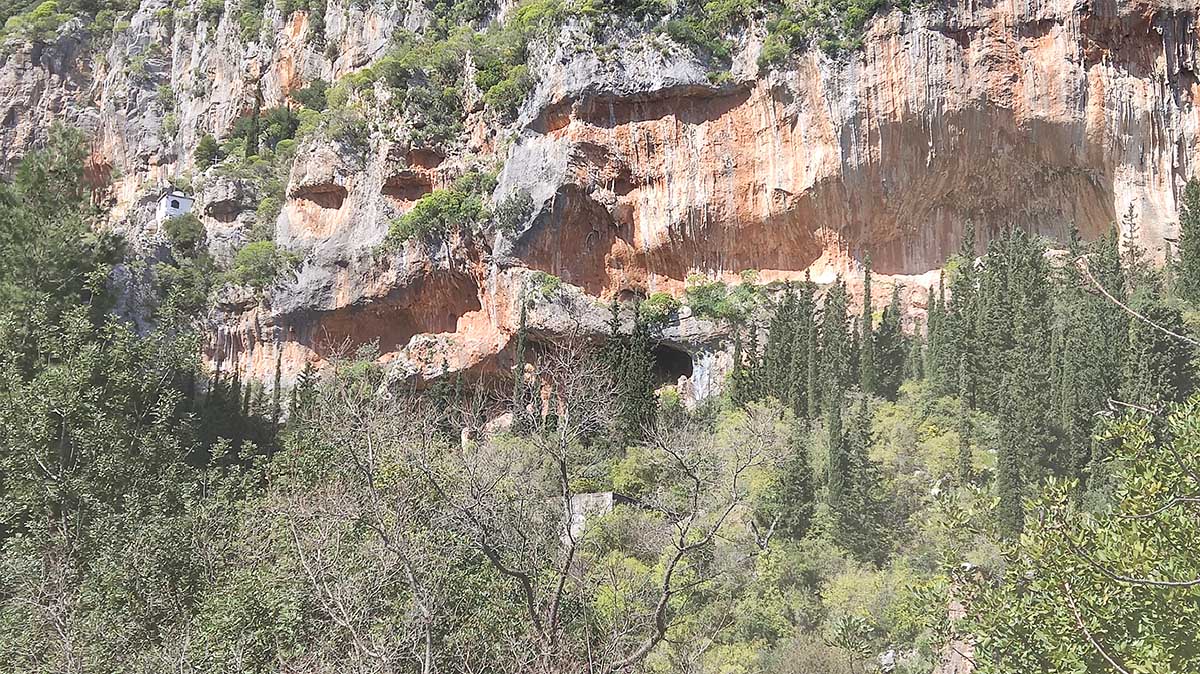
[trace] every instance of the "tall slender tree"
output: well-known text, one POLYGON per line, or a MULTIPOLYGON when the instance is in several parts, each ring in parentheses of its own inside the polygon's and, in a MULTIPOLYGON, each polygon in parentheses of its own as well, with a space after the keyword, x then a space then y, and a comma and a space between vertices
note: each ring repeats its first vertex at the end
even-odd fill
POLYGON ((1179 211, 1180 231, 1178 250, 1178 260, 1175 280, 1178 296, 1195 305, 1200 305, 1200 181, 1194 179, 1188 182, 1181 199, 1179 211))
POLYGON ((872 271, 870 254, 866 254, 864 258, 864 277, 861 324, 861 343, 859 357, 860 389, 867 394, 877 394, 880 376, 875 349, 875 335, 873 321, 872 284, 872 271))

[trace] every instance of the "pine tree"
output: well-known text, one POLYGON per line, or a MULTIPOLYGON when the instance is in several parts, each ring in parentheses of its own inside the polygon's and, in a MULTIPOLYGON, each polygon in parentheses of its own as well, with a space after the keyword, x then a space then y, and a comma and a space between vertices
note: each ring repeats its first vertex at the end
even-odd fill
POLYGON ((1179 256, 1175 282, 1178 295, 1194 305, 1200 305, 1200 181, 1194 179, 1188 182, 1182 197, 1179 210, 1180 234, 1178 247, 1179 256))
POLYGON ((879 374, 875 350, 875 335, 873 323, 872 286, 872 271, 869 253, 864 258, 864 280, 861 325, 861 342, 859 358, 860 384, 861 389, 865 394, 872 395, 878 393, 879 383, 879 374))

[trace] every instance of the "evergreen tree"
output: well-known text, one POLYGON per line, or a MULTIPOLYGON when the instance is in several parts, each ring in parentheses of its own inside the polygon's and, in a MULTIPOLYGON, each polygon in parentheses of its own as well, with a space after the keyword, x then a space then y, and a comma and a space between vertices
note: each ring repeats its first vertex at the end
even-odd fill
POLYGON ((806 281, 801 287, 795 299, 794 327, 792 333, 791 362, 787 368, 787 386, 786 399, 797 417, 810 417, 817 413, 810 405, 811 377, 810 372, 815 370, 816 351, 810 351, 810 347, 815 347, 815 328, 814 317, 815 305, 812 283, 806 281))
POLYGON ((973 426, 970 415, 971 409, 967 402, 969 396, 967 390, 967 362, 968 357, 965 353, 960 355, 960 361, 959 378, 960 382, 959 395, 959 404, 958 433, 959 439, 957 463, 959 484, 968 484, 974 479, 973 456, 971 444, 973 439, 973 426))
POLYGON ((840 399, 851 380, 852 338, 848 328, 847 299, 846 287, 841 277, 826 293, 821 316, 821 341, 820 348, 824 397, 828 400, 840 399))
POLYGON ((935 390, 938 383, 942 381, 946 357, 946 342, 949 336, 946 332, 945 321, 945 309, 946 305, 945 290, 942 277, 939 277, 936 293, 931 293, 928 306, 926 324, 927 328, 924 367, 925 377, 935 385, 935 390))
POLYGON ((913 380, 919 380, 924 379, 925 361, 925 351, 923 347, 923 341, 918 333, 906 341, 905 350, 904 373, 905 378, 913 380))
POLYGON ((791 402, 795 376, 793 368, 796 363, 794 350, 797 345, 796 333, 799 327, 799 314, 798 297, 793 285, 788 283, 778 304, 774 307, 768 327, 767 339, 762 359, 762 383, 763 394, 772 396, 781 401, 791 402))
POLYGON ((848 481, 850 470, 848 451, 848 439, 843 427, 842 412, 843 399, 840 392, 830 393, 824 404, 827 435, 828 466, 827 471, 827 501, 835 514, 841 513, 847 505, 848 493, 851 487, 848 481))
POLYGON ((941 363, 945 366, 939 373, 940 379, 934 383, 936 390, 945 395, 963 392, 965 383, 965 401, 974 408, 974 376, 976 357, 975 350, 977 345, 976 330, 978 325, 977 278, 975 266, 975 232, 973 223, 968 221, 958 253, 954 260, 955 264, 949 300, 943 300, 941 318, 943 322, 941 363))
POLYGON ((306 362, 304 367, 298 376, 291 393, 290 404, 290 418, 297 422, 303 413, 312 403, 315 397, 318 380, 317 370, 311 362, 306 362))
POLYGON ((901 323, 901 311, 899 286, 895 286, 889 305, 884 309, 880 326, 873 336, 873 356, 876 366, 875 393, 889 400, 895 400, 902 380, 905 375, 906 345, 901 323))
POLYGON ((884 549, 882 533, 880 529, 880 503, 874 494, 878 480, 876 468, 870 458, 870 449, 874 443, 867 396, 860 396, 858 408, 844 437, 842 454, 844 475, 841 480, 843 493, 840 508, 834 512, 837 517, 839 542, 857 557, 865 561, 879 561, 878 556, 884 549))
POLYGON ((769 505, 773 515, 777 518, 776 528, 778 532, 794 540, 803 538, 810 526, 814 510, 815 487, 808 452, 808 433, 805 425, 800 423, 792 423, 788 454, 781 464, 776 486, 772 493, 769 505))
MULTIPOLYGON (((1108 399, 1117 394, 1121 382, 1128 329, 1127 314, 1093 288, 1073 264, 1062 269, 1054 329, 1054 401, 1062 442, 1060 468, 1067 476, 1080 476, 1092 460, 1092 437, 1096 411, 1104 408, 1108 399)), ((1076 244, 1071 257, 1086 254, 1086 264, 1092 278, 1114 297, 1121 298, 1124 294, 1117 238, 1114 229, 1086 249, 1076 244)))
POLYGON ((997 515, 1001 531, 1010 538, 1018 537, 1024 527, 1024 510, 1023 497, 1024 481, 1022 473, 1023 458, 1022 453, 1023 446, 1020 427, 1016 421, 1017 405, 1015 400, 1016 391, 1003 398, 1000 413, 1001 422, 999 444, 997 452, 997 471, 996 494, 998 498, 997 515))
POLYGON ((1200 305, 1200 181, 1194 179, 1188 182, 1181 199, 1179 211, 1180 231, 1178 248, 1179 256, 1175 282, 1178 295, 1194 305, 1200 305))
POLYGON ((650 322, 640 309, 640 305, 635 304, 633 326, 625 353, 625 361, 621 369, 622 377, 617 386, 617 418, 623 443, 627 446, 641 440, 657 414, 657 398, 655 394, 653 342, 650 322))
MULTIPOLYGON (((820 326, 817 321, 814 297, 813 306, 805 331, 807 372, 805 378, 807 417, 812 418, 820 414, 822 409, 821 400, 825 390, 820 386, 820 376, 821 368, 820 361, 821 355, 819 343, 819 336, 820 326)), ((805 284, 809 290, 811 298, 813 286, 810 281, 805 284)))
POLYGON ((1158 328, 1163 328, 1178 335, 1186 335, 1186 330, 1180 310, 1157 301, 1146 301, 1134 306, 1134 310, 1155 325, 1134 318, 1129 325, 1128 351, 1123 382, 1120 392, 1122 401, 1148 407, 1159 407, 1164 403, 1184 401, 1193 390, 1191 366, 1194 351, 1187 342, 1167 334, 1158 328))
POLYGON ((514 355, 513 374, 513 389, 511 407, 513 417, 512 426, 513 432, 519 435, 527 432, 530 426, 527 409, 530 401, 528 393, 526 389, 525 372, 527 329, 527 305, 523 292, 519 300, 521 303, 514 355))
POLYGON ((1041 242, 1019 230, 1013 230, 1007 251, 1010 256, 1009 266, 1012 271, 1009 288, 1014 307, 1013 324, 1013 347, 1011 353, 1005 355, 1006 371, 1012 374, 1010 389, 1020 395, 1013 401, 1022 439, 1025 444, 1023 473, 1027 478, 1040 480, 1045 474, 1047 466, 1036 465, 1054 456, 1050 414, 1052 409, 1050 374, 1051 370, 1050 331, 1052 316, 1048 267, 1041 242))
POLYGON ((869 253, 864 258, 864 280, 861 325, 861 343, 859 357, 860 387, 865 394, 873 395, 878 393, 880 373, 878 367, 875 348, 875 335, 873 322, 872 283, 872 271, 869 253))

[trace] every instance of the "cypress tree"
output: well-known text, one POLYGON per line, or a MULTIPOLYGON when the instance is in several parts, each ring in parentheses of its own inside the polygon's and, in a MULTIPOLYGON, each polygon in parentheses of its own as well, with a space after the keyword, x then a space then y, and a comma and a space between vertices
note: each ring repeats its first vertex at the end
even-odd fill
POLYGON ((1009 284, 1015 273, 1010 268, 1010 240, 1013 234, 1009 233, 992 241, 984 260, 984 264, 979 280, 978 303, 978 347, 975 357, 978 363, 977 371, 979 375, 975 383, 976 406, 986 411, 995 412, 1001 403, 1003 393, 1002 380, 1010 365, 1009 355, 1013 347, 1013 290, 1009 284))
POLYGON ((958 431, 959 440, 958 453, 958 477, 960 484, 969 484, 974 478, 973 460, 971 444, 973 427, 970 416, 970 407, 967 402, 968 398, 967 386, 967 355, 963 353, 960 357, 959 379, 960 383, 959 394, 959 406, 958 431))
POLYGON ((513 416, 512 429, 514 433, 519 434, 525 433, 529 426, 529 421, 527 411, 529 401, 525 383, 525 356, 527 333, 527 305, 523 293, 520 298, 521 304, 514 356, 513 377, 512 412, 513 416))
POLYGON ((838 537, 842 545, 864 561, 879 561, 877 557, 882 548, 881 542, 879 504, 873 493, 878 480, 875 467, 868 456, 874 441, 867 396, 859 397, 858 410, 852 418, 848 432, 844 435, 842 455, 844 475, 842 479, 843 494, 840 509, 836 512, 839 530, 838 537))
POLYGON ((1185 300, 1195 305, 1200 305, 1200 182, 1194 179, 1188 182, 1182 197, 1179 210, 1180 231, 1178 268, 1175 281, 1178 295, 1185 300))
MULTIPOLYGON (((1191 365, 1193 350, 1187 342, 1168 335, 1143 321, 1134 319, 1129 326, 1128 351, 1123 383, 1120 392, 1122 401, 1144 406, 1157 407, 1164 403, 1183 401, 1192 391, 1191 365)), ((1135 310, 1151 322, 1176 334, 1187 334, 1181 311, 1160 302, 1146 300, 1135 306, 1135 310)))
POLYGON ((913 380, 920 380, 924 378, 925 355, 923 346, 923 342, 919 333, 914 335, 910 339, 906 340, 905 352, 904 377, 913 380))
POLYGON ((859 357, 860 385, 862 391, 869 395, 878 393, 878 385, 879 373, 877 369, 875 346, 875 337, 873 324, 872 283, 871 260, 869 254, 864 257, 864 279, 861 324, 861 344, 859 357))
POLYGON ((850 382, 851 368, 851 337, 848 329, 847 296, 845 284, 840 277, 825 295, 821 321, 821 353, 822 375, 826 397, 831 400, 835 395, 840 397, 850 382))
POLYGON ((895 286, 889 305, 884 309, 880 326, 873 336, 873 357, 876 364, 875 393, 889 400, 895 400, 898 394, 898 390, 905 372, 906 347, 904 335, 902 331, 899 286, 895 286))
POLYGON ((1008 537, 1014 538, 1020 535, 1024 526, 1023 484, 1020 428, 1016 422, 1016 406, 1013 399, 1015 393, 1005 396, 1001 404, 1000 417, 1001 424, 997 462, 997 474, 996 493, 999 499, 997 513, 1001 532, 1008 537))
POLYGON ((805 425, 800 423, 792 423, 789 447, 789 453, 780 467, 779 483, 774 498, 774 508, 778 516, 777 528, 781 533, 794 540, 803 538, 810 526, 814 509, 815 488, 808 453, 808 433, 805 425))
POLYGON ((762 359, 762 392, 784 402, 790 402, 795 378, 794 364, 796 360, 794 350, 797 344, 796 335, 798 327, 798 299, 794 286, 788 282, 781 299, 774 309, 768 327, 767 339, 762 359))
POLYGON ((821 413, 821 398, 823 394, 823 390, 819 383, 821 368, 820 364, 819 327, 817 316, 815 294, 815 286, 806 272, 805 290, 810 301, 810 309, 805 327, 807 373, 805 377, 806 383, 806 400, 807 416, 812 419, 821 413))
POLYGON ((1011 390, 1019 395, 1012 400, 1019 425, 1019 430, 1024 447, 1022 473, 1029 479, 1040 480, 1044 473, 1037 465, 1037 461, 1054 456, 1053 438, 1050 428, 1050 413, 1052 409, 1050 372, 1051 368, 1049 327, 1051 323, 1049 272, 1042 243, 1017 229, 1012 235, 1008 249, 1013 273, 1010 289, 1014 306, 1013 321, 1013 347, 1011 353, 1005 355, 1006 371, 1012 374, 1011 390))
POLYGON ((810 353, 810 340, 814 333, 814 301, 812 285, 806 281, 796 295, 794 319, 795 323, 792 332, 791 361, 788 367, 786 399, 797 417, 810 417, 816 413, 809 405, 810 381, 810 366, 814 366, 815 354, 810 353))
MULTIPOLYGON (((1129 327, 1127 314, 1096 291, 1073 264, 1063 267, 1060 297, 1056 310, 1054 345, 1055 360, 1054 399, 1062 440, 1060 468, 1067 475, 1079 477, 1092 461, 1093 434, 1096 411, 1102 409, 1110 397, 1117 395, 1121 382, 1129 327)), ((1087 251, 1087 265, 1093 279, 1118 300, 1124 296, 1117 238, 1113 230, 1087 248, 1076 247, 1075 256, 1087 251)))
POLYGON ((940 275, 936 292, 930 296, 927 314, 927 329, 924 372, 925 376, 934 386, 936 391, 938 384, 942 381, 945 357, 945 343, 948 336, 945 330, 945 309, 946 301, 943 280, 940 275))
POLYGON ((961 392, 960 369, 966 367, 966 402, 974 408, 974 376, 976 333, 978 321, 977 292, 977 276, 975 266, 974 225, 968 220, 956 260, 953 278, 951 282, 949 300, 943 302, 941 319, 944 323, 941 360, 946 367, 940 374, 942 379, 935 384, 944 396, 961 392))
POLYGON ((291 393, 290 406, 290 417, 295 420, 299 419, 302 412, 311 404, 314 397, 317 381, 317 371, 311 362, 307 362, 298 377, 295 385, 291 393))
POLYGON ((842 415, 843 398, 841 392, 831 390, 825 402, 825 419, 828 438, 827 500, 834 513, 842 513, 845 506, 849 487, 847 480, 850 469, 846 434, 843 428, 842 415))

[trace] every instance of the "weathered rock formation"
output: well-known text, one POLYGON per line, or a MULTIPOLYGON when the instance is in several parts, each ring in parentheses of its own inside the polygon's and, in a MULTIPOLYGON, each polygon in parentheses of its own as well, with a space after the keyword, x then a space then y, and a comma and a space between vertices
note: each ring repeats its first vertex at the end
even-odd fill
MULTIPOLYGON (((603 333, 609 298, 681 292, 692 273, 727 278, 754 268, 762 281, 811 277, 824 284, 843 273, 853 284, 868 253, 877 271, 902 284, 914 317, 946 256, 958 247, 966 222, 974 222, 982 242, 1002 228, 1021 225, 1062 241, 1073 227, 1089 238, 1118 223, 1161 259, 1177 234, 1176 200, 1198 161, 1197 0, 956 0, 925 12, 883 12, 872 21, 861 51, 832 58, 815 49, 794 56, 788 67, 766 73, 756 65, 764 28, 750 28, 740 36, 730 79, 712 86, 706 65, 662 35, 632 34, 599 56, 589 33, 573 23, 535 48, 531 67, 539 83, 514 123, 501 125, 476 108, 467 119, 462 148, 446 157, 414 151, 378 127, 364 150, 310 138, 298 151, 275 230, 275 240, 304 259, 295 275, 276 285, 261 301, 225 302, 210 318, 210 361, 271 382, 277 362, 284 380, 342 350, 373 341, 399 376, 437 374, 445 366, 484 373, 509 367, 518 302, 536 271, 560 276, 569 286, 533 301, 530 323, 536 334, 603 333), (410 242, 399 252, 379 250, 391 220, 461 173, 467 155, 502 161, 496 202, 524 190, 533 198, 533 215, 513 232, 463 233, 437 243, 410 242)), ((251 106, 284 104, 288 93, 317 77, 331 80, 374 62, 397 27, 422 28, 420 2, 394 7, 329 2, 323 50, 307 39, 308 19, 302 11, 285 18, 269 5, 261 41, 243 45, 230 18, 174 26, 164 0, 145 0, 127 29, 106 47, 69 26, 58 40, 17 50, 0 67, 0 157, 9 163, 56 119, 83 126, 95 135, 93 170, 114 207, 114 221, 136 236, 155 237, 140 199, 163 179, 192 170, 192 150, 204 132, 220 136, 251 106), (163 84, 174 94, 172 104, 163 103, 163 84)), ((256 196, 244 186, 196 174, 209 238, 234 248, 256 196)), ((694 356, 693 379, 716 363, 727 329, 686 315, 663 337, 671 347, 694 356)), ((887 282, 875 284, 882 302, 892 291, 887 282)))

